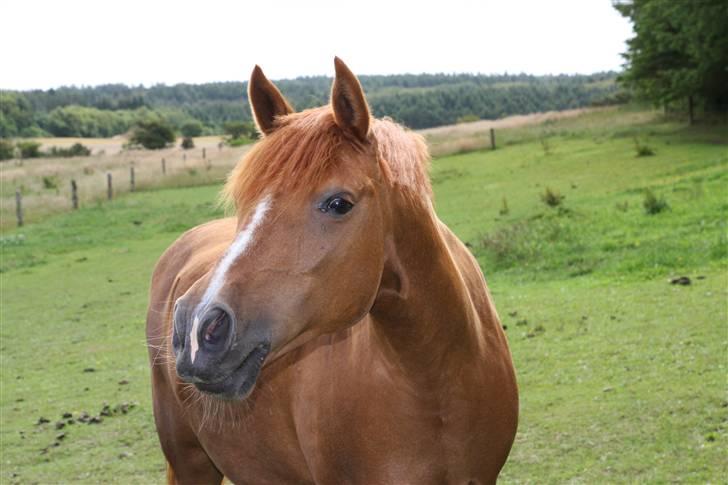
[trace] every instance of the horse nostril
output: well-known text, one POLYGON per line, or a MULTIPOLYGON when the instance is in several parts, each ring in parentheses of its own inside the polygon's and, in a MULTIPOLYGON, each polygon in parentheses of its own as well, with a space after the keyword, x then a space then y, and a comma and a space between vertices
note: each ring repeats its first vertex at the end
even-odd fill
POLYGON ((229 313, 220 308, 213 308, 205 317, 205 322, 202 329, 202 338, 206 345, 215 346, 222 344, 226 341, 232 327, 232 319, 229 313))

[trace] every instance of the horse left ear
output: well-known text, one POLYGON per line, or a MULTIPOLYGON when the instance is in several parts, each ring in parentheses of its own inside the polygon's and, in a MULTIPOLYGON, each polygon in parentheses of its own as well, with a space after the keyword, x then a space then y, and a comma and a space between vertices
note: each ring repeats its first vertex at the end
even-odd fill
POLYGON ((248 96, 254 118, 259 129, 262 134, 267 135, 274 131, 275 127, 275 121, 277 117, 288 115, 294 111, 291 106, 272 82, 268 80, 260 67, 256 65, 251 75, 248 87, 248 96))
POLYGON ((331 95, 331 104, 336 122, 338 126, 354 135, 361 141, 366 141, 370 124, 370 112, 360 82, 340 58, 335 57, 334 61, 336 74, 331 95))

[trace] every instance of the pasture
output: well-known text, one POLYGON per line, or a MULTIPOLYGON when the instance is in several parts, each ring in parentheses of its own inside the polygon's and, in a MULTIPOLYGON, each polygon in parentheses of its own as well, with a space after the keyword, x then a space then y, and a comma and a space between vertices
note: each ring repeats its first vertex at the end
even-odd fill
MULTIPOLYGON (((727 475, 728 405, 726 398, 728 251, 727 227, 728 140, 725 127, 687 128, 651 113, 621 109, 600 111, 501 132, 497 151, 476 151, 434 159, 431 170, 439 216, 468 244, 481 263, 511 345, 521 392, 521 420, 515 445, 501 477, 503 483, 676 481, 717 482, 727 475), (642 207, 648 188, 669 207, 651 215, 642 207), (655 155, 636 157, 636 145, 648 146, 655 155), (670 284, 671 278, 689 276, 690 285, 670 284), (543 203, 548 188, 557 205, 543 203)), ((51 216, 21 229, 2 229, 0 341, 1 483, 93 482, 98 483, 162 482, 165 467, 153 425, 144 325, 150 273, 161 252, 185 229, 222 214, 216 203, 219 185, 140 191, 108 202, 90 202, 79 211, 51 216)))

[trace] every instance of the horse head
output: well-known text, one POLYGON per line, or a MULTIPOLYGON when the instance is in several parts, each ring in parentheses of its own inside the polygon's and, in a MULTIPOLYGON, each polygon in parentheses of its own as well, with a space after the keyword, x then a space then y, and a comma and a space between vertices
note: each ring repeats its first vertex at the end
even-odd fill
POLYGON ((385 268, 387 233, 391 224, 387 198, 391 168, 383 162, 383 150, 378 146, 375 123, 395 123, 372 120, 360 82, 339 58, 334 59, 336 72, 329 105, 297 113, 256 65, 249 83, 249 102, 262 137, 230 175, 225 192, 235 206, 237 217, 236 236, 213 267, 176 301, 173 316, 172 341, 178 374, 183 381, 194 383, 199 390, 226 399, 243 399, 251 393, 263 365, 314 338, 355 324, 369 312, 379 292, 385 268))

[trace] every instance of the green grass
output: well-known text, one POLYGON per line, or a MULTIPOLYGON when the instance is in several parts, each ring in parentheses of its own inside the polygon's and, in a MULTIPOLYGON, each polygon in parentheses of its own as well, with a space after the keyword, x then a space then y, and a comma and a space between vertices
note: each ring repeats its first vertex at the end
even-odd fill
MULTIPOLYGON (((502 475, 502 482, 718 482, 727 475, 728 405, 726 398, 726 364, 728 353, 726 246, 728 142, 720 128, 689 129, 622 110, 500 135, 501 148, 438 159, 432 169, 438 213, 470 247, 483 267, 512 347, 521 390, 521 421, 515 446, 502 475), (670 209, 648 216, 643 206, 646 188, 667 202, 670 209), (549 207, 540 200, 547 187, 567 197, 556 207, 549 207), (654 150, 654 156, 636 158, 634 136, 654 150), (670 285, 668 279, 685 274, 693 279, 690 286, 670 285), (505 196, 509 213, 500 214, 505 196), (548 154, 541 139, 548 137, 548 154)), ((2 233, 0 336, 0 483, 73 482, 105 483, 161 482, 164 466, 153 425, 144 326, 150 272, 160 253, 185 229, 221 214, 215 203, 218 186, 138 193, 2 233), (57 431, 54 426, 64 412, 98 414, 105 402, 112 406, 126 402, 137 403, 128 413, 107 417, 99 424, 75 423, 57 431), (41 415, 52 422, 37 426, 41 415), (65 432, 59 446, 50 446, 65 432)))

